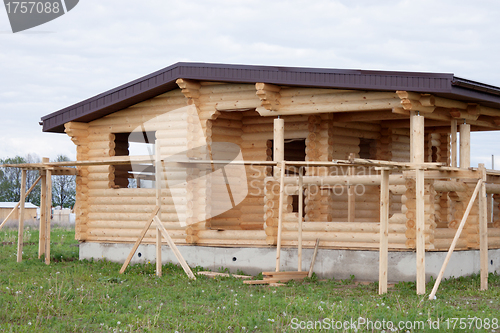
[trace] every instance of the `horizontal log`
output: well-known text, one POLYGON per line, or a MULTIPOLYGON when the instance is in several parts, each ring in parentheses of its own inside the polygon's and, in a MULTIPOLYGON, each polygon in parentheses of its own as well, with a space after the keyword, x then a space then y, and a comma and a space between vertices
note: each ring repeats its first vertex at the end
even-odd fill
MULTIPOLYGON (((146 221, 122 221, 100 220, 91 220, 85 223, 88 229, 143 229, 145 225, 146 221)), ((181 230, 185 235, 186 224, 179 222, 162 222, 164 226, 167 230, 181 230)), ((150 230, 154 230, 156 229, 154 225, 150 226, 150 230)))
MULTIPOLYGON (((362 175, 360 176, 327 176, 323 177, 313 176, 304 176, 303 181, 304 185, 354 185, 358 184, 363 185, 380 185, 381 179, 381 175, 372 175, 366 176, 362 175)), ((389 181, 391 185, 401 185, 405 184, 405 180, 402 175, 390 175, 389 181)), ((285 185, 298 185, 298 177, 285 177, 284 182, 285 185)))
MULTIPOLYGON (((141 232, 141 228, 133 229, 124 229, 106 228, 90 229, 86 231, 87 235, 92 236, 121 237, 139 237, 141 232)), ((169 233, 172 238, 178 238, 182 237, 186 235, 184 230, 178 230, 170 229, 169 233)), ((152 237, 156 236, 156 229, 151 229, 146 233, 146 237, 152 237)))
MULTIPOLYGON (((93 235, 84 235, 82 241, 96 242, 103 243, 134 243, 137 239, 139 234, 136 236, 126 236, 128 237, 122 236, 113 236, 105 235, 101 236, 93 235)), ((156 244, 156 230, 153 235, 153 232, 148 232, 144 238, 142 244, 156 244)), ((185 236, 181 235, 172 235, 171 237, 176 245, 181 245, 186 244, 185 236)))
MULTIPOLYGON (((360 233, 367 232, 372 233, 376 233, 380 232, 380 222, 304 222, 302 227, 304 232, 342 232, 349 233, 347 232, 360 233)), ((404 234, 406 230, 406 226, 397 224, 395 225, 389 225, 389 233, 399 233, 404 234)), ((286 222, 282 224, 283 230, 294 231, 298 231, 298 223, 286 222)))
MULTIPOLYGON (((449 249, 453 240, 453 238, 450 239, 446 238, 435 238, 433 243, 435 248, 439 250, 449 249)), ((459 238, 457 242, 455 248, 456 249, 466 249, 467 247, 467 241, 464 239, 459 238)))
MULTIPOLYGON (((321 242, 325 241, 340 242, 373 243, 380 244, 380 233, 377 232, 373 233, 368 232, 364 233, 340 232, 333 233, 331 232, 302 232, 302 239, 305 241, 310 241, 315 240, 319 238, 321 242)), ((389 243, 394 243, 403 244, 406 242, 406 238, 404 234, 389 234, 389 243)), ((293 231, 282 231, 282 240, 297 240, 298 237, 298 233, 293 231)))
MULTIPOLYGON (((88 216, 89 220, 108 220, 112 221, 116 220, 131 221, 146 221, 148 217, 148 213, 89 213, 88 216)), ((185 221, 186 218, 185 214, 179 214, 171 213, 169 214, 162 214, 161 218, 162 222, 174 222, 185 221)))

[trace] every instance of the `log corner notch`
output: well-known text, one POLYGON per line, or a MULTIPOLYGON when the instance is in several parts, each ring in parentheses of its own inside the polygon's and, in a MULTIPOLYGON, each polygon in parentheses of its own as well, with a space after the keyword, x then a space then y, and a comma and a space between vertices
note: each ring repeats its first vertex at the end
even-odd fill
POLYGON ((201 95, 200 91, 201 85, 199 82, 192 80, 179 78, 175 81, 188 101, 187 102, 188 105, 193 105, 193 104, 197 107, 199 107, 199 99, 201 95))
POLYGON ((422 100, 423 96, 421 94, 412 92, 402 91, 396 91, 396 93, 401 100, 401 104, 404 110, 409 111, 418 111, 424 113, 433 113, 436 107, 433 105, 429 105, 429 103, 426 103, 427 96, 422 100))
POLYGON ((281 87, 276 85, 265 83, 256 83, 256 91, 257 89, 256 95, 260 98, 262 107, 270 111, 278 111, 280 107, 280 102, 281 94, 280 96, 281 87))

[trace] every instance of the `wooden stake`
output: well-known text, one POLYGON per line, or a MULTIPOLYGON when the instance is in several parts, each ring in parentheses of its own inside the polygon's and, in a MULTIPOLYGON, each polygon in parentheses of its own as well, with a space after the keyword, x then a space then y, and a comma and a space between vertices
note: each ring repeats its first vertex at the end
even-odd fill
POLYGON ((479 232, 480 240, 479 238, 480 252, 480 278, 481 282, 480 289, 483 290, 488 290, 488 231, 487 222, 488 224, 487 212, 486 181, 486 170, 484 164, 479 164, 479 169, 481 173, 481 177, 482 181, 481 187, 479 195, 479 232))
POLYGON ((383 294, 387 293, 387 283, 388 275, 387 277, 388 265, 388 245, 389 223, 389 170, 385 169, 382 169, 382 178, 380 200, 380 237, 379 260, 379 294, 383 294))
POLYGON ((278 223, 277 248, 276 263, 276 272, 280 272, 280 261, 281 241, 281 235, 282 227, 283 213, 284 191, 285 185, 284 187, 285 165, 286 167, 285 161, 281 161, 281 165, 280 186, 279 207, 278 208, 279 212, 278 223))
POLYGON ((161 222, 156 215, 153 218, 155 222, 160 229, 166 239, 168 244, 184 270, 190 279, 196 280, 196 278, 192 272, 190 268, 182 256, 180 252, 167 231, 161 222))
MULTIPOLYGON (((15 214, 14 213, 18 208, 20 204, 20 202, 19 201, 9 213, 2 223, 0 225, 0 230, 6 222, 7 222, 11 215, 15 214)), ((39 181, 40 181, 41 177, 38 177, 34 183, 26 192, 25 197, 27 197, 32 191, 39 181)))
POLYGON ((308 277, 311 278, 313 273, 314 265, 316 260, 319 244, 320 239, 318 238, 317 237, 314 249, 314 251, 310 267, 308 274, 308 277))
MULTIPOLYGON (((44 255, 46 246, 45 242, 46 232, 47 210, 46 211, 47 199, 47 190, 46 171, 42 171, 41 187, 40 200, 40 213, 39 236, 39 249, 38 258, 40 259, 44 255)), ((47 158, 43 158, 44 163, 50 160, 47 158)))
POLYGON ((18 239, 17 258, 17 262, 21 262, 22 260, 23 245, 24 223, 24 216, 25 206, 26 194, 25 196, 26 187, 27 169, 22 169, 21 183, 20 198, 19 223, 18 234, 18 239))
POLYGON ((470 166, 470 124, 461 124, 460 127, 460 168, 469 168, 470 166))
POLYGON ((46 172, 46 206, 42 209, 46 209, 46 214, 45 237, 45 262, 47 265, 50 264, 50 238, 52 210, 52 183, 51 179, 52 175, 52 172, 49 168, 46 172))
POLYGON ((481 178, 477 184, 475 188, 459 226, 457 230, 446 257, 444 261, 435 283, 431 293, 428 300, 433 300, 435 296, 440 283, 444 274, 445 270, 461 234, 473 205, 480 188, 483 182, 481 178))
POLYGON ((424 196, 424 170, 418 168, 416 171, 416 267, 417 271, 416 274, 417 294, 425 294, 425 237, 424 233, 425 227, 424 196))
MULTIPOLYGON (((161 219, 161 165, 160 150, 160 146, 158 140, 155 140, 155 177, 156 199, 156 206, 160 208, 157 215, 160 215, 161 219)), ((156 275, 160 277, 162 276, 162 269, 161 236, 161 231, 159 226, 157 226, 156 231, 156 275)))
POLYGON ((161 208, 157 205, 148 219, 144 227, 131 250, 123 265, 119 272, 122 275, 128 266, 138 247, 139 246, 150 227, 152 223, 154 218, 157 214, 161 208))
POLYGON ((451 139, 450 143, 451 151, 451 166, 453 167, 457 167, 457 120, 455 119, 451 119, 451 139))
POLYGON ((299 167, 299 177, 298 200, 298 272, 302 271, 302 237, 303 217, 303 203, 304 205, 303 198, 303 167, 299 167))

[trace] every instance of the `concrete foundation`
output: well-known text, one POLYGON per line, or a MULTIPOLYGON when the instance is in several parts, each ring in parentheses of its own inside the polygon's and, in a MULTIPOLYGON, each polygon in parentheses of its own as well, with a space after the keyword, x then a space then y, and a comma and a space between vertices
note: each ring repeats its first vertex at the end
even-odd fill
MULTIPOLYGON (((200 266, 216 272, 220 267, 227 268, 235 274, 238 269, 249 275, 255 275, 263 271, 274 271, 276 262, 276 248, 233 248, 190 246, 178 246, 179 250, 191 267, 200 266)), ((356 280, 367 281, 378 281, 379 261, 379 251, 341 250, 319 249, 314 270, 318 277, 323 278, 347 279, 354 275, 356 280)), ((123 263, 131 250, 133 244, 98 243, 80 243, 80 259, 106 259, 110 261, 123 263)), ((388 265, 388 280, 393 282, 400 281, 415 281, 416 271, 416 256, 414 252, 389 252, 388 265)), ((454 252, 444 274, 444 278, 465 276, 480 272, 479 250, 475 250, 454 252)), ((446 256, 446 252, 426 252, 426 280, 432 276, 436 278, 446 256)), ((140 245, 133 258, 131 263, 155 262, 155 245, 140 245)), ((285 249, 281 252, 281 270, 297 271, 297 249, 285 249)), ((500 271, 500 249, 489 250, 489 272, 500 271)), ((163 246, 162 259, 163 263, 171 262, 177 264, 177 260, 168 246, 163 246)), ((304 271, 309 269, 314 249, 304 249, 302 267, 304 271)))

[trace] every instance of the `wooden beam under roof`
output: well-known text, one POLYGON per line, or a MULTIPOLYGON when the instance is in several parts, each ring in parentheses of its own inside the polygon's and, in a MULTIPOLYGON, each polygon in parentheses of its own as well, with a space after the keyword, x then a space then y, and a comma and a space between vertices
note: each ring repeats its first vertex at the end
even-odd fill
POLYGON ((365 121, 381 121, 385 120, 406 119, 409 117, 401 114, 393 113, 390 109, 385 111, 372 111, 354 112, 338 113, 334 113, 333 122, 344 122, 365 121))

